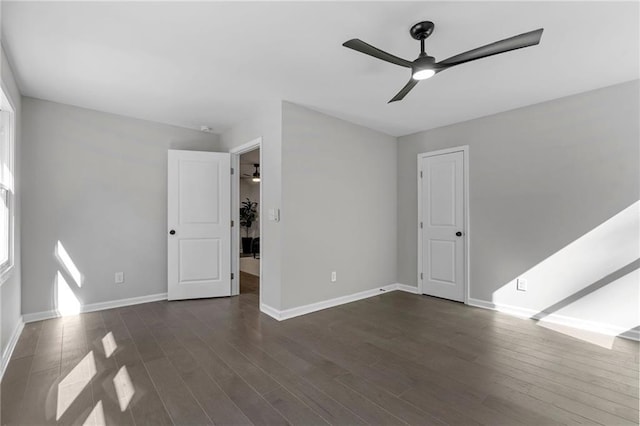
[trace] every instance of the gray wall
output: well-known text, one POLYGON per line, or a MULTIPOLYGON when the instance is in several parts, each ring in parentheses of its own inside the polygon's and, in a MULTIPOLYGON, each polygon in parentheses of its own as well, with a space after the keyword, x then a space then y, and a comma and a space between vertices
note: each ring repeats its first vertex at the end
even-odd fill
POLYGON ((166 211, 167 149, 219 150, 218 136, 214 135, 25 97, 23 103, 22 173, 23 209, 23 253, 29 254, 23 258, 23 315, 56 309, 54 278, 61 267, 53 252, 58 240, 62 243, 84 278, 83 287, 71 286, 82 304, 94 303, 162 293, 167 289, 166 264, 166 211), (114 284, 115 271, 124 271, 125 284, 114 284))
POLYGON ((281 303, 281 278, 282 258, 281 244, 282 222, 276 222, 268 221, 266 213, 268 209, 281 208, 281 168, 282 110, 280 102, 273 102, 266 105, 249 119, 237 124, 221 135, 222 148, 226 151, 262 136, 261 187, 263 204, 261 208, 263 216, 261 235, 261 254, 262 270, 261 281, 262 303, 276 309, 280 309, 281 303))
POLYGON ((396 283, 396 227, 397 201, 396 138, 286 102, 283 106, 282 153, 282 217, 283 231, 282 308, 286 309, 396 283), (330 283, 331 270, 337 272, 337 283, 330 283))
POLYGON ((17 86, 10 65, 2 49, 1 54, 0 75, 3 87, 7 96, 10 97, 16 111, 16 146, 14 176, 16 176, 15 182, 14 239, 14 267, 7 279, 0 287, 0 319, 1 323, 0 332, 1 353, 4 357, 10 338, 21 320, 21 206, 22 181, 20 177, 21 135, 21 96, 17 86))
POLYGON ((638 288, 637 283, 637 266, 624 267, 638 258, 637 222, 629 212, 617 215, 639 200, 640 187, 639 170, 639 84, 638 80, 618 85, 399 138, 398 150, 398 278, 402 284, 416 285, 417 204, 416 157, 418 153, 469 144, 470 178, 471 298, 541 311, 547 309, 587 321, 604 322, 620 326, 637 321, 638 288), (516 292, 514 279, 523 275, 529 279, 529 292, 516 292), (593 296, 608 293, 595 304, 593 296), (578 299, 583 299, 585 307, 581 310, 578 299), (593 243, 599 239, 609 245, 593 243), (598 231, 589 232, 606 222, 598 231))
MULTIPOLYGON (((621 307, 623 321, 637 288, 633 288, 634 241, 616 242, 610 239, 606 244, 631 248, 623 255, 594 262, 596 255, 583 253, 603 244, 588 243, 579 256, 581 269, 598 264, 581 276, 548 283, 541 268, 563 248, 606 222, 594 235, 613 227, 619 236, 637 226, 628 213, 615 216, 639 200, 638 85, 636 81, 397 139, 287 102, 272 102, 250 119, 217 136, 28 98, 23 100, 22 176, 23 212, 23 252, 30 254, 23 262, 23 314, 55 309, 54 278, 60 267, 53 251, 60 240, 85 277, 83 287, 73 289, 83 304, 166 292, 166 150, 170 148, 224 151, 262 136, 263 140, 263 209, 281 208, 281 223, 263 221, 263 303, 277 309, 287 309, 398 282, 416 286, 416 154, 457 145, 470 145, 471 253, 472 298, 537 310, 565 310, 568 316, 607 322, 612 318, 585 315, 586 310, 602 311, 592 299, 588 309, 577 309, 574 299, 569 306, 553 306, 579 294, 583 301, 608 291, 607 304, 621 307), (524 275, 530 279, 528 293, 515 293, 514 279, 524 275), (125 271, 126 284, 113 284, 113 272, 125 271), (338 272, 338 283, 329 283, 330 271, 338 272), (603 274, 616 278, 602 285, 603 274)), ((20 296, 3 285, 3 333, 6 301, 20 296)))

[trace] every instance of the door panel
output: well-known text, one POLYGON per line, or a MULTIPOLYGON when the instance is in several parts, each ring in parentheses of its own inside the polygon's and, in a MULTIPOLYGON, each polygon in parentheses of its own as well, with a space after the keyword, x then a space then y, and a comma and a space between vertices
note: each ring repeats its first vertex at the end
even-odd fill
POLYGON ((455 190, 456 178, 455 174, 456 170, 456 163, 453 161, 444 161, 440 163, 436 162, 430 162, 428 182, 429 182, 429 192, 431 196, 429 222, 431 226, 455 226, 456 222, 456 203, 455 190))
POLYGON ((180 159, 179 162, 179 194, 180 223, 185 224, 202 223, 215 224, 219 224, 219 184, 218 180, 220 171, 217 163, 212 161, 197 161, 180 159), (209 183, 204 186, 204 182, 209 183))
POLYGON ((422 293, 458 301, 464 301, 465 284, 464 280, 465 250, 464 225, 464 153, 460 152, 424 157, 420 160, 421 180, 421 214, 422 230, 420 240, 422 256, 422 293), (456 236, 459 231, 462 236, 456 236))
POLYGON ((179 265, 180 282, 183 283, 190 281, 220 280, 220 270, 219 266, 221 261, 220 239, 181 239, 179 251, 180 256, 179 265))
POLYGON ((456 257, 455 248, 455 242, 450 241, 430 240, 430 244, 429 249, 430 255, 428 259, 429 263, 427 266, 428 276, 430 280, 450 284, 455 284, 455 261, 456 257))
POLYGON ((227 296, 231 296, 230 261, 230 156, 226 153, 168 150, 168 231, 174 230, 174 234, 168 233, 168 300, 227 296))

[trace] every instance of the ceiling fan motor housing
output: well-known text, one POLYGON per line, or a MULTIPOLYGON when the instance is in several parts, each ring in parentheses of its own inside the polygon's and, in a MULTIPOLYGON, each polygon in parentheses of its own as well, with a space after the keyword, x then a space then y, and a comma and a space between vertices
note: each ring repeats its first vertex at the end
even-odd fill
POLYGON ((421 54, 412 64, 412 73, 422 70, 427 69, 436 69, 435 63, 436 61, 434 57, 425 54, 421 54))

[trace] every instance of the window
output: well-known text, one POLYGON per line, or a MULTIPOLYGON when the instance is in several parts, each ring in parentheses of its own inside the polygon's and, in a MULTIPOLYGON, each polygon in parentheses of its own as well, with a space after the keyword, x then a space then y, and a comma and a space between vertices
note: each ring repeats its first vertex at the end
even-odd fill
POLYGON ((0 279, 13 265, 13 237, 14 211, 14 157, 14 110, 4 92, 0 89, 0 279))

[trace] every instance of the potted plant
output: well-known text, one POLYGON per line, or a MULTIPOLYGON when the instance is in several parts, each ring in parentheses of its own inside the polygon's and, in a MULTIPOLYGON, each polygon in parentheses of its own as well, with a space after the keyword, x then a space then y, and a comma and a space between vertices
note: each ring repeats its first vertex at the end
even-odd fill
POLYGON ((242 237, 242 253, 251 253, 252 239, 249 235, 249 231, 252 225, 257 219, 258 214, 257 209, 258 203, 254 202, 247 198, 245 202, 244 200, 240 209, 240 226, 246 229, 246 237, 242 237))

